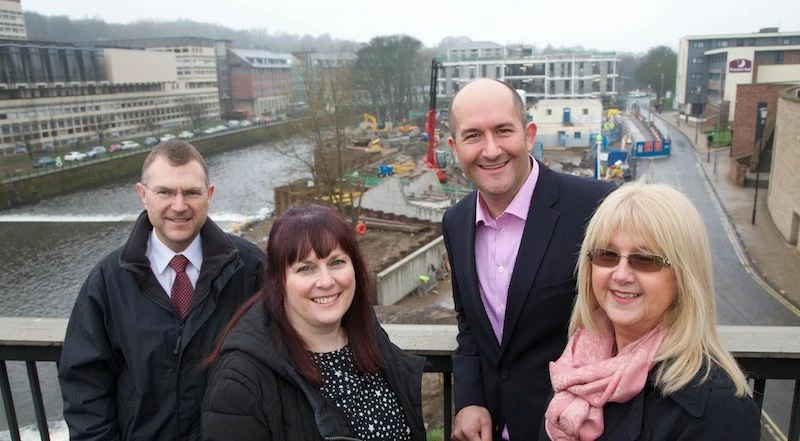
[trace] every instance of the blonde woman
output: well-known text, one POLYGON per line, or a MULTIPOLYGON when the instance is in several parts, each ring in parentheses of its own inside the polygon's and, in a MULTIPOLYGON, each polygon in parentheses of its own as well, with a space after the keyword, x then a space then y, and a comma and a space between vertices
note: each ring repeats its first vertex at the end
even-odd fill
POLYGON ((703 440, 758 440, 760 435, 759 411, 749 395, 745 377, 734 359, 722 346, 717 335, 711 258, 706 230, 700 214, 686 197, 666 184, 627 183, 606 198, 589 223, 577 267, 578 295, 569 326, 569 340, 562 357, 549 365, 554 394, 547 409, 541 438, 555 440, 648 440, 652 441, 703 440))

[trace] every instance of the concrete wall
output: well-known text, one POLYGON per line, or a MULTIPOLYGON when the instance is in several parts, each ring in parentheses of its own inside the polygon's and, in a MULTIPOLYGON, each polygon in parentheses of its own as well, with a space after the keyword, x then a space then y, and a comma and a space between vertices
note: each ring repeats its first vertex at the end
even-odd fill
POLYGON ((104 49, 108 81, 114 84, 139 83, 161 83, 177 81, 177 74, 175 54, 167 52, 159 52, 128 49, 104 49))
POLYGON ((781 91, 778 101, 774 149, 767 200, 767 206, 773 221, 780 232, 788 242, 797 246, 800 232, 800 173, 800 124, 800 86, 781 91))
POLYGON ((433 172, 425 172, 410 183, 411 188, 404 189, 399 177, 391 176, 383 179, 381 184, 368 190, 363 196, 361 202, 361 208, 405 216, 412 218, 437 222, 441 222, 444 210, 420 206, 411 203, 406 195, 409 191, 421 195, 432 184, 441 187, 433 172))
POLYGON ((377 274, 376 280, 377 288, 377 305, 391 305, 396 303, 414 290, 419 282, 418 275, 428 274, 430 265, 441 268, 444 263, 446 251, 442 235, 432 241, 393 265, 377 274))

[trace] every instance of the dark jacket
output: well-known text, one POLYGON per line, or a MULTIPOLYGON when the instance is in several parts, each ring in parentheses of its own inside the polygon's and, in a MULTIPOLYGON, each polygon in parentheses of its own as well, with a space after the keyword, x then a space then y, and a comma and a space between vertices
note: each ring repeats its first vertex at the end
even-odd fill
MULTIPOLYGON (((654 370, 650 373, 645 388, 627 403, 609 403, 603 408, 604 432, 597 441, 730 441, 758 441, 760 437, 760 411, 750 396, 736 397, 733 383, 722 369, 715 368, 705 383, 699 374, 686 386, 677 392, 665 397, 656 389, 654 381, 654 370)), ((542 422, 540 441, 549 441, 542 422)))
MULTIPOLYGON (((356 439, 343 413, 329 400, 325 398, 294 369, 285 348, 279 353, 270 349, 271 333, 276 332, 263 302, 257 302, 242 318, 225 340, 220 357, 211 369, 209 384, 203 404, 202 423, 202 440, 213 441, 229 440, 244 441, 316 441, 324 439, 349 440, 356 439)), ((396 394, 405 414, 414 441, 424 441, 426 437, 421 410, 421 379, 424 359, 404 353, 388 340, 388 336, 376 323, 379 339, 379 349, 385 365, 382 372, 390 387, 396 394)))
POLYGON ((219 333, 236 309, 259 288, 263 270, 263 254, 256 246, 245 240, 225 233, 209 218, 202 228, 203 262, 188 317, 182 323, 167 295, 153 274, 145 254, 147 241, 152 227, 145 213, 141 213, 126 244, 100 261, 87 278, 78 296, 68 324, 59 366, 59 376, 64 402, 64 416, 73 441, 91 440, 104 441, 127 440, 189 440, 199 438, 200 406, 206 383, 206 374, 199 364, 208 355, 219 333))
POLYGON ((443 219, 443 234, 452 269, 453 296, 458 322, 458 346, 453 355, 454 390, 456 411, 468 405, 478 405, 487 408, 491 414, 495 438, 507 423, 512 441, 527 441, 536 438, 551 388, 549 377, 548 363, 560 356, 567 342, 567 328, 576 292, 575 266, 586 226, 597 205, 614 187, 610 184, 555 172, 540 163, 540 172, 533 195, 508 291, 502 343, 498 343, 484 308, 479 287, 475 258, 476 208, 477 192, 471 193, 446 212, 443 219))

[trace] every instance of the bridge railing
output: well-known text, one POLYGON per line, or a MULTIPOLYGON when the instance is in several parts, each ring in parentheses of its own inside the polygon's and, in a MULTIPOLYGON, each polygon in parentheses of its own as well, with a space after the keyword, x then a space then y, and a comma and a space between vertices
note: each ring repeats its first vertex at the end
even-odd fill
MULTIPOLYGON (((767 380, 794 380, 788 435, 788 441, 800 441, 800 327, 772 326, 720 326, 719 330, 724 346, 732 352, 743 369, 753 381, 754 396, 760 408, 763 404, 767 380)), ((21 439, 9 379, 6 362, 21 361, 25 363, 38 430, 43 441, 50 439, 36 362, 57 362, 61 352, 67 319, 0 317, 0 388, 11 439, 17 441, 21 439)), ((443 374, 444 439, 450 439, 452 408, 451 354, 456 347, 457 329, 455 325, 431 325, 385 324, 385 328, 392 341, 407 352, 425 356, 427 360, 426 371, 443 374)))

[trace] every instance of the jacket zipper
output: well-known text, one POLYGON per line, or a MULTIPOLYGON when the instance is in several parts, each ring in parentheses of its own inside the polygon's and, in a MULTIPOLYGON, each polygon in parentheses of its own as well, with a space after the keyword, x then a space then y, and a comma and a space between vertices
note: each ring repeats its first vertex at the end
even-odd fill
POLYGON ((174 349, 174 355, 179 355, 180 348, 184 326, 184 322, 180 320, 178 327, 178 333, 176 343, 176 345, 174 349))

